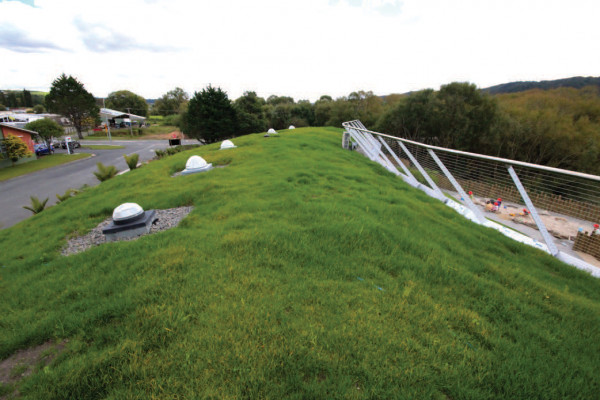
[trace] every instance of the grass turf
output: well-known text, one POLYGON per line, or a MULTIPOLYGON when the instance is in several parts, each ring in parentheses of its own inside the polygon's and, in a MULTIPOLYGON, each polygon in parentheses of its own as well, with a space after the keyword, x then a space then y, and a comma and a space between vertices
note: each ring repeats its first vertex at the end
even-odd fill
POLYGON ((0 319, 0 358, 50 339, 68 339, 67 351, 18 386, 23 398, 274 398, 474 398, 594 398, 600 389, 597 377, 600 357, 600 281, 544 254, 470 222, 358 154, 340 149, 341 130, 333 128, 307 128, 281 133, 279 139, 250 135, 233 140, 239 148, 219 151, 218 144, 204 146, 157 161, 96 186, 1 233, 0 286, 4 304, 0 319), (148 209, 195 205, 195 209, 177 228, 130 242, 109 243, 67 258, 58 255, 66 237, 86 232, 112 213, 114 207, 131 200, 148 209), (170 178, 195 153, 216 165, 227 165, 206 173, 170 178))
POLYGON ((91 154, 83 153, 77 153, 72 155, 64 154, 55 154, 48 156, 44 156, 36 160, 10 167, 0 169, 0 181, 6 180, 30 173, 40 170, 56 166, 91 156, 91 154))

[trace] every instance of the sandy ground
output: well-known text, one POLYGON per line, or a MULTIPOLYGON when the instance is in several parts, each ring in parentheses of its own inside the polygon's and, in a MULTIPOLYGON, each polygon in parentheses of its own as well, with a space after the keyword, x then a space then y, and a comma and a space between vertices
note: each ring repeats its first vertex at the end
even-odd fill
MULTIPOLYGON (((572 217, 563 215, 556 213, 538 209, 540 217, 551 235, 559 239, 574 240, 580 227, 583 231, 592 232, 594 223, 577 219, 572 217)), ((504 220, 508 220, 515 223, 522 224, 537 229, 536 225, 532 217, 523 212, 525 206, 513 203, 509 203, 503 202, 498 210, 492 213, 504 220)), ((484 208, 486 214, 493 212, 486 209, 486 200, 490 199, 474 197, 472 202, 484 208)))
MULTIPOLYGON (((576 218, 544 210, 537 209, 543 222, 551 235, 558 239, 555 242, 560 250, 577 257, 596 267, 600 268, 600 261, 593 256, 582 252, 572 250, 573 242, 579 228, 582 228, 584 232, 591 232, 593 229, 593 222, 581 220, 576 218)), ((486 201, 491 199, 473 196, 473 201, 476 205, 480 206, 485 217, 503 224, 524 234, 535 239, 544 242, 533 219, 530 215, 524 215, 523 211, 524 205, 507 202, 503 202, 499 210, 495 212, 488 211, 486 208, 486 201)), ((460 201, 460 197, 456 192, 444 191, 453 196, 458 201, 460 201)))

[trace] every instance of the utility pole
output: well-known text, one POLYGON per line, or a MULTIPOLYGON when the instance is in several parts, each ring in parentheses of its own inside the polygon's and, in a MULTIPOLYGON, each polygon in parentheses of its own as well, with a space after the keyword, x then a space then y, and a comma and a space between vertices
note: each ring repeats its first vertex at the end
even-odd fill
MULTIPOLYGON (((108 116, 106 116, 106 123, 108 134, 108 138, 110 143, 112 141, 110 129, 110 123, 108 119, 108 116)), ((105 110, 105 100, 103 97, 103 107, 105 110)))
POLYGON ((130 134, 133 138, 132 127, 132 120, 130 110, 130 108, 127 108, 129 119, 130 134))

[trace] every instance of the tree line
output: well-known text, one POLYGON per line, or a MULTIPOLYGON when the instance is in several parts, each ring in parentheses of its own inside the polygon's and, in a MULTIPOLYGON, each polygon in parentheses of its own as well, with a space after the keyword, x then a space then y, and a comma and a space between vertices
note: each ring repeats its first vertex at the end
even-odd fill
MULTIPOLYGON (((151 109, 141 95, 125 90, 111 93, 106 99, 106 106, 144 116, 153 115, 169 116, 187 135, 205 142, 211 142, 250 133, 263 132, 270 128, 285 129, 291 126, 340 126, 345 121, 360 119, 368 128, 393 135, 451 148, 595 174, 600 174, 600 88, 594 85, 581 88, 562 87, 548 90, 537 89, 516 93, 492 95, 469 83, 455 82, 443 86, 438 90, 429 89, 402 95, 377 96, 370 91, 359 91, 334 99, 328 95, 323 95, 314 103, 307 100, 295 101, 292 97, 272 95, 265 99, 250 90, 233 101, 221 88, 209 86, 190 96, 181 88, 175 88, 157 99, 151 109)), ((97 102, 77 79, 63 74, 53 82, 50 92, 43 101, 48 111, 64 115, 71 119, 78 133, 86 126, 93 126, 99 122, 97 102)))
POLYGON ((425 90, 406 96, 393 108, 384 113, 375 124, 376 130, 440 146, 594 174, 600 174, 600 90, 596 85, 580 89, 570 88, 560 88, 546 91, 538 89, 524 92, 492 96, 477 89, 475 85, 464 83, 452 83, 442 86, 439 91, 425 90))
POLYGON ((175 121, 186 134, 206 142, 210 142, 248 133, 263 132, 269 128, 285 129, 289 126, 341 126, 342 122, 359 119, 369 128, 382 132, 440 146, 595 174, 600 174, 600 87, 593 85, 580 88, 562 87, 547 90, 537 89, 516 93, 493 95, 470 83, 454 82, 443 86, 438 90, 428 89, 408 94, 397 94, 378 96, 369 91, 359 91, 334 99, 328 95, 323 95, 313 103, 307 100, 295 101, 292 97, 272 95, 265 99, 250 91, 231 101, 223 90, 210 86, 190 97, 179 87, 158 98, 149 114, 177 115, 175 121))
POLYGON ((0 90, 0 112, 8 108, 33 107, 37 105, 43 105, 44 101, 44 94, 36 93, 32 93, 24 88, 22 91, 10 90, 0 90))

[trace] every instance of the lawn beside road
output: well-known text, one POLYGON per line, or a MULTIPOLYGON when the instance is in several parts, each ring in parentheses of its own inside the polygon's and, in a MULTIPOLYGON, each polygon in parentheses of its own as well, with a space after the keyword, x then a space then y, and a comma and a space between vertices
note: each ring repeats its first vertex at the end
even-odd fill
POLYGON ((16 383, 0 384, 0 397, 17 389, 23 399, 188 399, 197 398, 254 399, 594 399, 600 391, 600 281, 538 250, 516 242, 491 229, 470 222, 444 204, 405 184, 402 180, 360 154, 341 149, 341 128, 300 128, 267 138, 262 133, 232 139, 237 148, 219 151, 220 143, 197 147, 153 162, 92 187, 0 233, 0 292, 3 296, 0 317, 0 359, 51 341, 65 346, 48 366, 38 365, 31 375, 16 383), (136 202, 146 210, 191 206, 195 208, 177 227, 132 241, 105 243, 78 254, 63 257, 60 252, 68 239, 86 234, 111 215, 115 207, 126 202, 136 202), (191 155, 199 155, 217 168, 202 173, 176 176, 191 155))
POLYGON ((91 156, 91 154, 85 153, 76 153, 71 155, 65 154, 55 154, 48 156, 44 156, 34 161, 0 169, 0 181, 3 181, 34 172, 48 168, 54 167, 60 165, 74 161, 86 158, 91 156))

